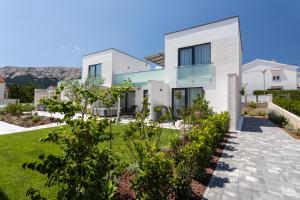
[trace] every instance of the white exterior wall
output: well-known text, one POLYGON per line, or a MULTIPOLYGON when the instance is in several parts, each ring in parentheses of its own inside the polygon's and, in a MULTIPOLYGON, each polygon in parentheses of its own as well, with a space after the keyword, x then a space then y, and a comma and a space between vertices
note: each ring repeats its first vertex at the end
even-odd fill
POLYGON ((114 49, 112 56, 113 69, 113 74, 120 74, 134 72, 145 71, 150 69, 150 67, 146 65, 146 62, 140 60, 127 55, 118 51, 115 51, 114 49))
POLYGON ((0 83, 0 99, 4 99, 5 89, 5 83, 0 83))
POLYGON ((81 76, 83 81, 86 81, 88 77, 89 71, 89 66, 92 65, 98 64, 102 64, 102 70, 101 74, 103 79, 104 79, 103 85, 106 86, 110 87, 112 84, 112 54, 111 50, 106 50, 108 51, 105 51, 88 55, 83 57, 82 64, 82 76, 81 76))
POLYGON ((148 95, 149 93, 149 101, 148 101, 150 105, 150 119, 155 120, 155 114, 154 107, 164 105, 164 106, 168 105, 170 97, 171 96, 170 93, 169 85, 165 83, 163 82, 165 81, 156 81, 150 80, 148 84, 149 86, 148 95))
POLYGON ((88 78, 88 74, 89 66, 92 65, 98 64, 102 64, 102 77, 104 81, 103 85, 106 86, 110 87, 112 84, 112 79, 114 74, 130 73, 131 72, 145 71, 145 69, 149 69, 149 66, 146 65, 146 62, 143 61, 133 57, 114 49, 109 49, 107 50, 83 56, 82 65, 82 80, 84 81, 88 78))
POLYGON ((143 98, 143 93, 144 95, 143 91, 149 88, 145 87, 139 87, 141 88, 137 88, 135 91, 135 105, 137 105, 138 109, 137 107, 138 111, 141 111, 143 106, 142 104, 143 98))
POLYGON ((264 90, 264 76, 262 72, 264 70, 266 70, 265 75, 265 90, 269 89, 273 86, 282 86, 284 90, 293 90, 297 89, 297 74, 296 67, 288 66, 283 65, 279 63, 274 63, 269 61, 257 60, 250 63, 243 65, 243 71, 242 84, 246 86, 246 94, 253 94, 253 91, 258 90, 264 90), (279 75, 281 80, 273 80, 273 75, 279 75))
POLYGON ((236 74, 240 77, 241 63, 241 47, 238 18, 232 18, 227 20, 222 21, 195 28, 173 33, 165 36, 165 58, 166 74, 170 75, 166 78, 166 82, 170 84, 170 88, 189 87, 201 87, 205 90, 207 101, 208 99, 215 112, 228 111, 228 74, 236 74), (176 84, 176 68, 178 65, 178 49, 184 47, 196 45, 205 43, 211 43, 211 61, 215 68, 215 76, 213 81, 199 85, 180 85, 176 84))

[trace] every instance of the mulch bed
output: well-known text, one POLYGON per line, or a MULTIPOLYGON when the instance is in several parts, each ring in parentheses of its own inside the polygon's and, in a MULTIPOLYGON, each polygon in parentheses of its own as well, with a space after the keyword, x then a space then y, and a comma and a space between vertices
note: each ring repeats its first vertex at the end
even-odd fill
POLYGON ((202 195, 203 196, 207 186, 208 186, 210 179, 211 179, 216 168, 219 160, 222 155, 224 149, 228 140, 230 137, 230 133, 227 133, 224 138, 223 140, 214 151, 212 158, 210 162, 210 166, 206 169, 206 174, 205 178, 201 181, 194 180, 192 181, 192 185, 193 199, 197 200, 198 199, 202 199, 202 195))
POLYGON ((292 137, 296 139, 300 139, 300 135, 298 135, 295 133, 291 131, 284 128, 281 128, 282 130, 292 137))
POLYGON ((8 123, 24 127, 29 128, 27 127, 32 127, 36 126, 49 124, 57 122, 57 119, 51 117, 47 117, 34 115, 28 114, 24 115, 14 116, 8 113, 5 114, 1 115, 0 116, 0 120, 8 123))
MULTIPOLYGON (((191 184, 192 192, 192 199, 197 200, 203 199, 202 198, 202 197, 216 168, 219 160, 222 154, 227 142, 230 137, 231 137, 229 132, 228 134, 226 134, 223 140, 215 150, 211 159, 209 167, 206 170, 206 175, 202 181, 198 181, 194 179, 193 179, 191 184)), ((119 183, 117 191, 117 199, 128 200, 134 200, 135 198, 135 194, 132 188, 131 187, 131 181, 133 180, 133 176, 128 172, 125 172, 119 179, 119 183)), ((169 200, 174 199, 172 196, 169 200)))

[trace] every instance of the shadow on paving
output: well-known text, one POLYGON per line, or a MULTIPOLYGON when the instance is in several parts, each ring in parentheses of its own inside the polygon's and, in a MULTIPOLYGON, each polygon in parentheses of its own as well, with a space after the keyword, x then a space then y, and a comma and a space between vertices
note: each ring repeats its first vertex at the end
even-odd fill
MULTIPOLYGON (((229 157, 229 159, 235 157, 231 154, 235 151, 237 151, 236 145, 239 145, 239 143, 234 141, 231 141, 238 137, 234 134, 236 134, 236 133, 231 133, 229 137, 228 135, 228 140, 221 155, 220 155, 223 160, 219 160, 219 162, 218 162, 214 173, 211 177, 211 179, 207 187, 207 189, 220 188, 224 188, 226 184, 230 183, 230 181, 228 177, 226 177, 227 172, 232 172, 237 169, 235 167, 231 167, 226 161, 229 157)), ((202 200, 206 200, 207 199, 206 197, 202 197, 202 200)))
POLYGON ((278 127, 272 123, 272 122, 265 118, 253 117, 244 117, 244 123, 243 121, 242 131, 249 132, 262 132, 261 126, 266 127, 278 127))

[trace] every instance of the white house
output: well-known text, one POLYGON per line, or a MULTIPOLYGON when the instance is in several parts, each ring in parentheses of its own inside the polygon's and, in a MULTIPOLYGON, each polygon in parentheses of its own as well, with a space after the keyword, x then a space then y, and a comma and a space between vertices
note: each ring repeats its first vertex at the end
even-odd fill
POLYGON ((274 61, 270 61, 259 59, 250 62, 242 66, 242 84, 246 86, 246 94, 253 94, 253 91, 258 90, 269 90, 276 89, 293 90, 297 89, 297 67, 295 66, 285 64, 274 61))
POLYGON ((240 34, 239 17, 233 17, 218 21, 165 34, 165 48, 163 52, 158 53, 147 56, 142 60, 115 49, 109 49, 86 55, 82 57, 82 81, 96 77, 103 77, 104 81, 103 85, 108 87, 114 84, 120 84, 122 81, 130 79, 135 85, 135 91, 127 93, 121 101, 121 106, 122 110, 128 110, 132 105, 136 105, 141 111, 143 97, 147 96, 150 106, 150 119, 155 117, 154 107, 160 105, 171 106, 175 115, 179 116, 179 108, 189 106, 198 95, 205 93, 206 97, 210 104, 216 112, 229 111, 231 115, 231 129, 236 130, 240 117, 240 98, 241 72, 242 44, 240 34), (151 70, 149 63, 159 65, 159 69, 155 70, 151 70))

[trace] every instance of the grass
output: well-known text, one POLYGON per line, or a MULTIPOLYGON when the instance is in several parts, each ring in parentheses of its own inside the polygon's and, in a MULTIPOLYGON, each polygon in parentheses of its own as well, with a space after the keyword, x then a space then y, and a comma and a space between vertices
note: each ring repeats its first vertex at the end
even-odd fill
MULTIPOLYGON (((39 154, 43 152, 57 154, 60 150, 53 144, 39 142, 39 139, 46 136, 51 129, 46 129, 31 131, 0 136, 0 199, 8 199, 15 200, 26 199, 26 191, 31 187, 40 190, 43 197, 50 199, 54 199, 57 188, 44 188, 45 177, 37 173, 30 170, 23 170, 22 165, 23 163, 37 160, 39 154)), ((131 157, 126 146, 121 137, 121 130, 126 125, 118 125, 113 125, 113 130, 115 138, 113 144, 113 151, 125 161, 130 161, 131 157)), ((168 129, 164 129, 161 138, 161 142, 162 146, 168 146, 170 143, 170 137, 178 132, 176 131, 168 129)))

